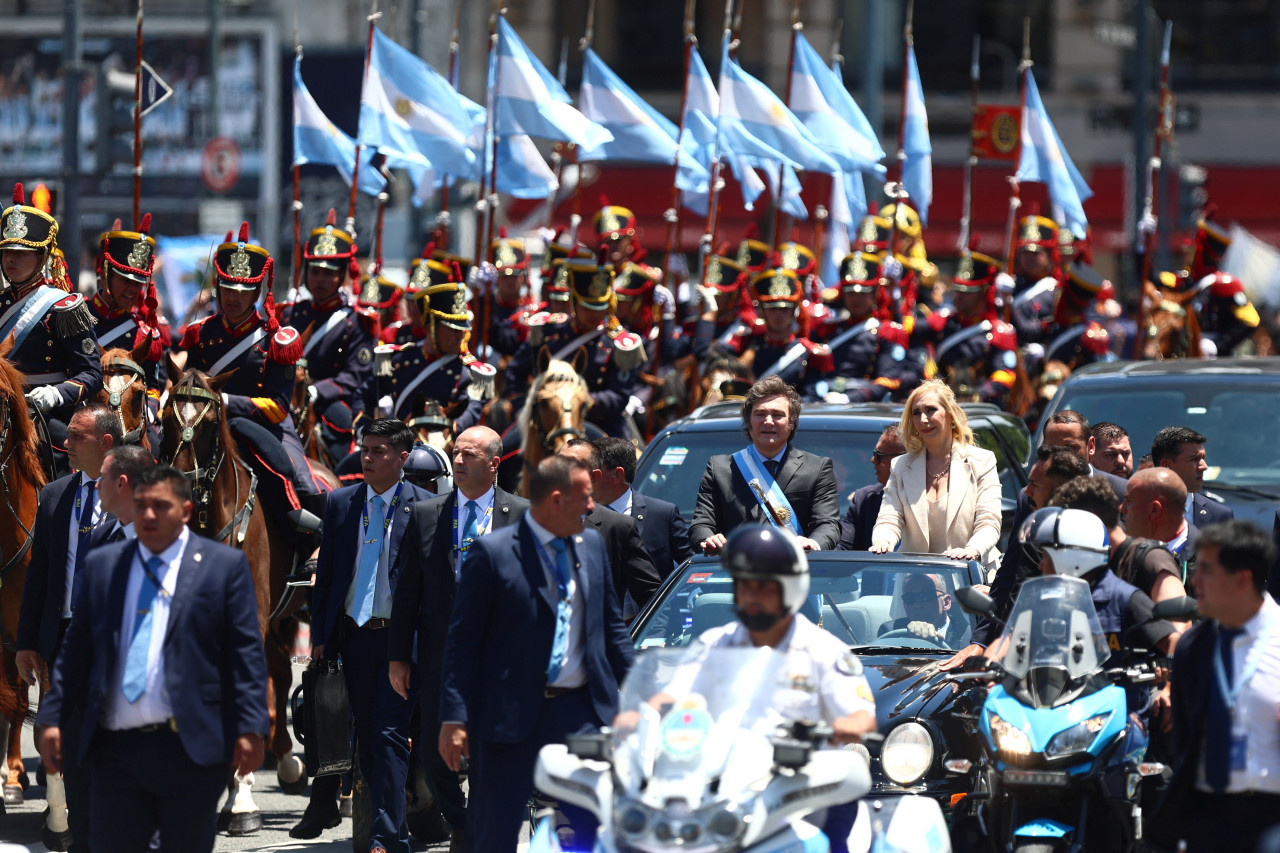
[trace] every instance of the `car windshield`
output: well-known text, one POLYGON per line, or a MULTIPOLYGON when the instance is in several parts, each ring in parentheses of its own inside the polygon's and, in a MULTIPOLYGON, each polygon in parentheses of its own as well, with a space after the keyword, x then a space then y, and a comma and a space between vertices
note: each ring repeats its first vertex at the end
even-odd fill
MULTIPOLYGON (((1134 460, 1149 451, 1156 432, 1169 425, 1186 426, 1206 436, 1206 482, 1237 486, 1280 485, 1280 387, 1274 383, 1245 384, 1228 377, 1202 377, 1180 376, 1171 381, 1134 388, 1128 383, 1103 390, 1082 381, 1078 387, 1066 386, 1054 410, 1074 409, 1085 415, 1091 423, 1110 421, 1123 426, 1129 433, 1134 460)), ((1143 380, 1134 378, 1133 386, 1143 380)))
MULTIPOLYGON (((810 556, 810 594, 800 612, 851 647, 884 648, 959 649, 967 645, 973 626, 972 617, 963 612, 952 596, 956 589, 970 585, 967 565, 955 561, 917 562, 910 556, 891 555, 882 559, 846 556, 829 553, 810 556)), ((637 649, 689 646, 702 632, 735 621, 732 580, 715 559, 697 558, 681 568, 675 580, 663 588, 661 600, 632 628, 637 649)))

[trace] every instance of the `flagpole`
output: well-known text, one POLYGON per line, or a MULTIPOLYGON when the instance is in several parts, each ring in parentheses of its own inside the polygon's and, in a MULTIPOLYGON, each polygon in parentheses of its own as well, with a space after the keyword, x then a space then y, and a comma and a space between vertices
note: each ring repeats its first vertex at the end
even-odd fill
MULTIPOLYGON (((715 156, 713 160, 706 226, 700 247, 699 276, 700 282, 706 259, 715 245, 718 237, 720 196, 725 182, 721 176, 722 168, 721 133, 719 129, 719 116, 717 115, 717 127, 715 156)), ((733 12, 734 0, 725 0, 725 7, 722 43, 729 43, 731 52, 733 12)), ((719 75, 723 78, 724 72, 722 68, 719 75)))
MULTIPOLYGON (((583 182, 582 177, 582 168, 577 145, 572 143, 568 146, 567 153, 571 153, 577 168, 573 200, 573 211, 570 218, 570 245, 576 245, 578 237, 578 232, 582 219, 581 209, 583 182)), ((583 52, 592 45, 594 34, 594 24, 595 0, 589 0, 585 33, 579 44, 579 52, 583 52)))
MULTIPOLYGON (((1147 221, 1154 213, 1158 190, 1157 183, 1157 172, 1163 177, 1162 150, 1163 141, 1173 133, 1172 95, 1169 84, 1170 56, 1172 21, 1166 21, 1161 57, 1160 111, 1154 135, 1153 154, 1147 165, 1146 192, 1142 221, 1147 221)), ((1138 285, 1139 295, 1136 322, 1136 336, 1134 358, 1140 358, 1145 341, 1145 295, 1146 283, 1151 280, 1152 256, 1158 241, 1158 223, 1156 228, 1145 233, 1143 242, 1140 246, 1143 253, 1141 268, 1142 274, 1138 285)))
MULTIPOLYGON (((458 86, 458 67, 460 44, 460 20, 462 4, 462 0, 457 0, 455 7, 449 47, 448 80, 457 92, 458 86)), ((438 225, 446 229, 444 235, 444 248, 448 247, 447 225, 449 221, 450 188, 447 176, 442 181, 440 205, 440 209, 437 219, 438 225)))
MULTIPOLYGON (((1008 220, 1006 232, 1007 238, 1005 257, 1006 261, 1006 270, 1011 276, 1015 275, 1017 220, 1021 204, 1019 183, 1016 176, 1017 160, 1015 160, 1015 175, 1008 177, 1011 189, 1008 220)), ((1022 58, 1019 68, 1020 72, 1020 128, 1025 117, 1026 105, 1027 79, 1032 63, 1030 56, 1030 17, 1024 19, 1024 32, 1022 58)), ((1019 139, 1019 150, 1021 145, 1021 133, 1019 139)))
MULTIPOLYGON (((784 102, 789 110, 791 106, 792 76, 794 71, 795 49, 797 35, 804 29, 800 17, 800 0, 793 0, 791 18, 791 30, 784 95, 784 102)), ((783 221, 784 214, 782 201, 784 196, 785 175, 788 165, 784 162, 779 165, 778 176, 778 193, 775 202, 772 245, 776 246, 780 244, 784 226, 783 221)))
MULTIPOLYGON (((492 244, 497 199, 496 181, 498 137, 495 131, 494 106, 499 85, 501 64, 496 59, 498 36, 498 19, 506 13, 501 0, 495 0, 490 20, 489 46, 490 52, 490 63, 493 67, 495 77, 489 96, 486 114, 486 144, 488 157, 482 167, 480 190, 481 197, 477 203, 476 239, 474 257, 474 265, 478 270, 487 257, 487 247, 492 244), (489 189, 486 194, 486 181, 489 189)), ((492 302, 492 290, 486 284, 480 298, 481 311, 480 324, 480 346, 476 358, 488 358, 488 339, 492 302)))
MULTIPOLYGON (((552 228, 556 205, 562 180, 566 147, 567 143, 556 141, 553 146, 551 154, 551 160, 554 168, 555 186, 549 194, 547 200, 546 228, 552 228)), ((557 79, 562 88, 565 87, 567 75, 568 36, 562 39, 560 58, 558 66, 557 79)))
POLYGON ((684 23, 683 80, 681 103, 677 125, 677 143, 672 175, 671 202, 664 216, 668 224, 666 244, 663 284, 674 293, 672 286, 672 258, 674 254, 680 226, 681 193, 678 184, 681 150, 680 142, 684 128, 684 119, 688 103, 688 82, 692 51, 696 49, 695 20, 696 0, 686 0, 684 23))
POLYGON ((143 44, 143 0, 138 0, 136 20, 136 53, 135 76, 135 92, 133 120, 134 127, 133 154, 133 203, 132 210, 134 227, 135 231, 141 227, 141 181, 142 171, 141 158, 142 152, 141 119, 143 44))
POLYGON ((965 163, 964 176, 962 214, 960 225, 959 250, 963 257, 968 257, 971 251, 972 182, 977 159, 973 152, 972 126, 978 110, 980 73, 979 66, 980 44, 980 35, 975 34, 973 38, 970 71, 971 92, 970 151, 965 163))
MULTIPOLYGON (((902 180, 904 176, 906 155, 905 148, 905 126, 907 110, 910 53, 913 43, 913 24, 914 0, 908 0, 903 33, 903 47, 901 97, 896 158, 898 162, 898 181, 886 183, 884 191, 894 207, 894 213, 890 220, 889 239, 885 259, 896 259, 897 253, 896 244, 901 205, 907 196, 902 180)), ((897 287, 900 283, 891 282, 882 274, 880 278, 880 286, 894 285, 898 292, 893 301, 901 319, 902 310, 901 299, 901 292, 897 287)))
MULTIPOLYGON (((358 139, 355 147, 348 215, 346 221, 346 231, 353 239, 356 237, 355 222, 360 164, 361 160, 361 146, 358 139)), ((382 14, 377 10, 378 0, 373 0, 371 12, 367 19, 369 24, 367 38, 366 49, 362 79, 362 96, 364 83, 367 79, 371 56, 375 24, 382 14)))

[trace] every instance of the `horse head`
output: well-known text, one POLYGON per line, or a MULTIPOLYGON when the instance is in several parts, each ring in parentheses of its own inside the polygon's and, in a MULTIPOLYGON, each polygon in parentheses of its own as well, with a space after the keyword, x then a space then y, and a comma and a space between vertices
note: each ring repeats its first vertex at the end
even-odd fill
POLYGON ((575 355, 572 363, 551 358, 544 346, 539 355, 539 373, 528 393, 520 418, 522 444, 527 459, 534 440, 544 456, 554 454, 570 439, 584 437, 585 416, 591 400, 587 384, 581 373, 587 355, 580 349, 575 355))
POLYGON ((182 471, 191 481, 197 507, 203 514, 213 502, 211 498, 217 478, 224 470, 233 476, 238 459, 222 399, 222 389, 235 373, 236 368, 211 378, 199 370, 182 371, 170 358, 171 375, 179 377, 170 389, 160 412, 162 439, 160 460, 182 471))
POLYGON ((146 375, 142 365, 151 347, 151 341, 145 338, 131 350, 120 348, 109 348, 101 355, 101 364, 104 378, 103 387, 94 399, 114 409, 122 425, 123 444, 140 444, 144 447, 148 446, 146 430, 148 416, 146 375))

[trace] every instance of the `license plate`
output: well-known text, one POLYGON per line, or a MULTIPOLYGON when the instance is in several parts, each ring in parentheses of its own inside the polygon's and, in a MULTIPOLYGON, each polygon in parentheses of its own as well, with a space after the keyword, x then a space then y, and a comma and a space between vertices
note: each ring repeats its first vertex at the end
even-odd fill
POLYGON ((1003 774, 1003 781, 1009 785, 1029 785, 1063 787, 1069 784, 1068 774, 1064 772, 1050 771, 1006 770, 1003 774))

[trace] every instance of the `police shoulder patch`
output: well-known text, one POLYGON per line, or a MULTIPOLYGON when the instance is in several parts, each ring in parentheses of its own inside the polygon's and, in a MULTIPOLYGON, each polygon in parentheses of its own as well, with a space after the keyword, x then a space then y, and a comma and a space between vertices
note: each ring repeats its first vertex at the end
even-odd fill
POLYGON ((861 662, 853 652, 845 652, 835 663, 836 670, 842 674, 848 676, 861 676, 863 673, 863 667, 861 662))

